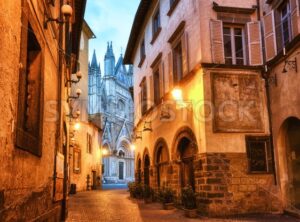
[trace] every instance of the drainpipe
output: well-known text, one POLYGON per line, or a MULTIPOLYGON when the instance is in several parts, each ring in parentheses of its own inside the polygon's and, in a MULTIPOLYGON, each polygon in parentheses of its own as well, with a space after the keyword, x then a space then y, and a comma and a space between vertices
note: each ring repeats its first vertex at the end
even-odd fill
MULTIPOLYGON (((269 73, 268 69, 267 72, 263 66, 262 76, 265 81, 265 85, 267 104, 268 119, 269 123, 270 139, 271 153, 273 161, 272 162, 273 171, 274 179, 274 184, 277 185, 277 179, 276 168, 274 151, 273 136, 272 117, 271 103, 271 99, 269 89, 269 73)), ((257 0, 257 17, 258 21, 261 21, 261 13, 260 0, 257 0)), ((261 34, 262 49, 265 49, 264 34, 263 36, 264 32, 262 25, 261 26, 261 30, 262 36, 261 34)), ((266 65, 266 54, 265 50, 262 50, 263 56, 263 64, 266 65)))
MULTIPOLYGON (((62 28, 60 24, 59 27, 58 46, 58 52, 57 50, 58 56, 57 78, 58 81, 57 86, 57 107, 58 115, 56 121, 56 132, 55 137, 56 135, 55 143, 54 156, 54 160, 53 179, 53 183, 54 181, 53 188, 53 199, 55 199, 56 187, 56 180, 57 176, 56 171, 57 161, 56 163, 56 158, 59 148, 60 144, 61 128, 61 89, 62 80, 61 82, 62 64, 62 60, 61 53, 60 49, 62 45, 62 28)), ((59 9, 63 3, 63 0, 60 0, 60 4, 59 9)), ((60 17, 59 19, 61 19, 61 14, 60 17)))

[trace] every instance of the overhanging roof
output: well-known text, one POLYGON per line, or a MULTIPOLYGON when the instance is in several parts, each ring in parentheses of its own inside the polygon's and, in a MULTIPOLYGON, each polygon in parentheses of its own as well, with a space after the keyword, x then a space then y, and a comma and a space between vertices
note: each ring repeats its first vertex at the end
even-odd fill
POLYGON ((89 39, 93 39, 96 38, 96 35, 95 35, 90 27, 86 21, 85 19, 83 22, 83 26, 82 28, 83 30, 87 35, 89 39))
POLYGON ((150 0, 141 0, 138 9, 136 13, 131 31, 130 35, 125 54, 124 59, 124 64, 131 64, 133 63, 132 59, 135 47, 140 33, 146 19, 146 16, 149 9, 152 3, 152 1, 150 0))

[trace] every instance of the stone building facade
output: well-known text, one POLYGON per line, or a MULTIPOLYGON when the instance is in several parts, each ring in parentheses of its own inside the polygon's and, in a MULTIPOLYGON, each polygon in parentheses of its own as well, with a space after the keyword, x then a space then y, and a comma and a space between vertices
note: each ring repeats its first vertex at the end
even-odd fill
POLYGON ((89 68, 89 111, 90 117, 93 121, 98 123, 101 127, 103 131, 102 142, 102 149, 107 152, 106 156, 103 156, 103 183, 121 183, 134 180, 134 154, 130 147, 131 145, 131 138, 133 127, 133 100, 130 91, 130 87, 132 87, 132 66, 126 67, 123 63, 123 56, 121 54, 116 64, 112 43, 108 43, 104 61, 104 73, 102 77, 101 72, 100 65, 97 61, 95 50, 89 68))
POLYGON ((101 171, 102 159, 101 146, 102 132, 101 128, 89 120, 88 111, 88 78, 89 58, 88 60, 89 52, 89 40, 96 37, 86 22, 84 20, 81 36, 79 57, 80 69, 82 76, 78 84, 72 84, 72 90, 74 95, 77 88, 82 90, 79 100, 74 103, 73 111, 75 116, 76 111, 80 109, 80 116, 77 122, 73 120, 73 124, 80 123, 80 128, 74 131, 74 140, 70 152, 70 184, 76 184, 76 190, 79 191, 101 188, 101 171))
POLYGON ((19 1, 0 1, 0 28, 2 32, 0 57, 1 61, 0 68, 1 72, 0 89, 2 96, 0 108, 2 115, 0 122, 1 127, 0 134, 1 147, 0 160, 2 170, 0 180, 0 221, 62 221, 66 216, 67 188, 67 168, 69 139, 68 135, 69 123, 63 124, 68 107, 64 108, 62 104, 66 104, 68 87, 65 87, 65 78, 69 78, 69 72, 77 67, 72 61, 78 59, 79 35, 85 9, 85 1, 73 1, 71 5, 73 11, 72 18, 62 15, 61 8, 64 3, 63 1, 42 1, 23 0, 19 1), (56 22, 48 20, 48 18, 66 20, 60 24, 56 22), (67 60, 68 67, 64 65, 67 60))
POLYGON ((189 185, 198 193, 197 206, 200 214, 215 216, 249 213, 283 212, 281 190, 277 183, 274 167, 274 157, 269 120, 267 92, 265 87, 264 70, 264 59, 261 17, 261 9, 256 0, 240 1, 237 8, 236 1, 214 0, 179 0, 171 1, 167 0, 151 1, 142 0, 138 9, 124 59, 125 64, 134 64, 134 95, 135 111, 135 160, 137 181, 147 184, 156 189, 169 186, 179 195, 182 187, 189 185))
POLYGON ((282 202, 285 210, 299 215, 300 205, 300 188, 299 183, 300 179, 299 174, 300 146, 300 99, 298 83, 300 80, 298 75, 299 71, 300 24, 299 15, 299 8, 300 2, 297 0, 281 1, 261 1, 261 15, 263 18, 265 38, 266 58, 265 75, 267 79, 267 89, 269 94, 272 129, 276 169, 277 181, 282 193, 282 202))

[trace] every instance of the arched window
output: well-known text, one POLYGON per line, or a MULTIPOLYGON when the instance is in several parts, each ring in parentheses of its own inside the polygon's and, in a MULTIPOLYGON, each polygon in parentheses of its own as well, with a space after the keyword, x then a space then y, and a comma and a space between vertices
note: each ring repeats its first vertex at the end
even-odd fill
POLYGON ((125 152, 122 150, 120 150, 118 154, 119 157, 125 157, 125 152))
POLYGON ((124 101, 120 99, 118 102, 118 110, 122 112, 122 114, 125 110, 125 102, 124 101))

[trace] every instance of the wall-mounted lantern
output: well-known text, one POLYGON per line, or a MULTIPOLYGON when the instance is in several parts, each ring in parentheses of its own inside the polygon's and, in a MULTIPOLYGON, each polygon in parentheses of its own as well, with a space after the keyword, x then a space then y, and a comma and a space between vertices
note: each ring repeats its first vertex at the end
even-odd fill
POLYGON ((74 115, 71 108, 70 110, 70 113, 67 115, 66 116, 72 119, 75 119, 79 118, 79 117, 81 113, 79 109, 77 109, 77 110, 74 115))
POLYGON ((134 144, 131 144, 130 147, 132 151, 135 151, 136 148, 134 144))
POLYGON ((295 70, 296 74, 298 70, 297 65, 297 57, 295 57, 294 60, 285 60, 285 63, 282 73, 287 73, 289 69, 290 70, 295 70))
POLYGON ((73 10, 71 6, 67 4, 64 4, 61 8, 61 12, 62 14, 65 18, 65 20, 61 20, 58 18, 52 18, 48 16, 46 12, 45 11, 44 18, 44 29, 47 29, 48 27, 48 22, 55 22, 59 24, 62 24, 66 22, 69 22, 69 18, 72 16, 73 10))
POLYGON ((171 118, 170 109, 167 105, 163 103, 163 102, 162 100, 161 111, 160 116, 160 120, 169 119, 171 118))
POLYGON ((81 89, 78 88, 76 91, 76 95, 78 96, 68 96, 67 102, 69 102, 70 99, 78 99, 82 93, 81 89))
POLYGON ((135 140, 140 139, 142 139, 142 131, 136 131, 134 137, 135 140))
POLYGON ((145 121, 144 126, 143 132, 144 130, 144 132, 148 131, 152 132, 152 122, 150 121, 145 121))
POLYGON ((78 71, 75 73, 71 75, 76 75, 77 79, 78 80, 71 79, 67 80, 65 84, 66 87, 68 83, 72 84, 76 84, 79 83, 82 77, 82 75, 81 71, 78 71))

